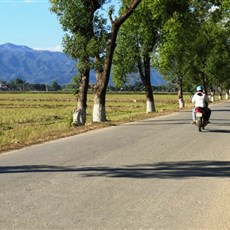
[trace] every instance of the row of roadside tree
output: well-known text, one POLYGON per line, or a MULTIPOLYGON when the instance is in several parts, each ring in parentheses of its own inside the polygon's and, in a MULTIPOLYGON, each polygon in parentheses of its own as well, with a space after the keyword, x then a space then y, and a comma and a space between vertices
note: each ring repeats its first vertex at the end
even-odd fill
POLYGON ((183 105, 183 95, 184 87, 193 87, 198 84, 204 86, 206 92, 216 86, 227 89, 230 85, 230 0, 121 0, 107 7, 107 13, 103 12, 110 1, 104 0, 72 0, 66 1, 50 0, 51 6, 50 10, 57 15, 60 23, 66 33, 63 40, 64 51, 76 61, 79 74, 75 80, 79 84, 78 101, 75 119, 77 125, 84 125, 86 121, 87 95, 89 87, 89 72, 93 69, 96 73, 97 82, 92 87, 94 95, 94 102, 92 118, 93 122, 106 121, 106 94, 110 76, 112 71, 113 81, 117 86, 124 87, 126 83, 133 73, 138 73, 143 85, 146 95, 146 112, 155 112, 154 96, 151 85, 150 76, 151 68, 156 68, 165 79, 177 85, 179 90, 179 98, 183 105))
POLYGON ((3 91, 55 91, 62 90, 62 86, 58 84, 58 82, 57 81, 53 81, 53 82, 49 84, 31 83, 25 81, 20 78, 15 78, 15 79, 8 81, 9 82, 0 79, 0 90, 3 91))

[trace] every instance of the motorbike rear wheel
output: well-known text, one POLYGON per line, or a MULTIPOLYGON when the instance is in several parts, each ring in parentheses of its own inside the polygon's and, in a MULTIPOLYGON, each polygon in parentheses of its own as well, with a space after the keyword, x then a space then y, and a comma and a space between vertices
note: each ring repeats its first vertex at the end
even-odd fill
POLYGON ((201 132, 202 124, 202 118, 198 117, 200 118, 197 118, 197 124, 199 132, 201 132))
POLYGON ((206 125, 205 124, 204 120, 202 120, 202 129, 204 130, 206 125))

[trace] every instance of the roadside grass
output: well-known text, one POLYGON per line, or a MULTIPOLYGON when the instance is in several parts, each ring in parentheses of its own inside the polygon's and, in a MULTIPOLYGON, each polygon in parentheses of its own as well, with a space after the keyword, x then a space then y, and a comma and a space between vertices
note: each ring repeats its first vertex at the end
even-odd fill
MULTIPOLYGON (((42 93, 0 93, 0 152, 21 148, 30 145, 59 138, 78 134, 90 130, 123 123, 154 117, 173 112, 178 110, 178 100, 177 95, 163 94, 155 94, 154 98, 157 112, 145 114, 146 105, 145 94, 143 93, 108 93, 106 99, 106 113, 108 121, 99 123, 91 123, 92 116, 93 98, 92 94, 88 94, 87 122, 84 127, 75 127, 71 126, 72 118, 72 114, 76 107, 76 98, 72 94, 42 93)), ((189 95, 185 95, 186 109, 191 108, 191 106, 189 95)))

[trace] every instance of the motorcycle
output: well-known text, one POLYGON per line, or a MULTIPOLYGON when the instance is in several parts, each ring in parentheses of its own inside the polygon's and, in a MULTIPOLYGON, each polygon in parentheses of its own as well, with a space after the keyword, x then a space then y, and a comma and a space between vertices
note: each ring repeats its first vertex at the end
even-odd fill
POLYGON ((205 113, 202 107, 196 107, 195 110, 196 121, 196 125, 198 128, 199 132, 201 132, 202 128, 204 131, 206 124, 207 126, 207 122, 205 120, 205 113))

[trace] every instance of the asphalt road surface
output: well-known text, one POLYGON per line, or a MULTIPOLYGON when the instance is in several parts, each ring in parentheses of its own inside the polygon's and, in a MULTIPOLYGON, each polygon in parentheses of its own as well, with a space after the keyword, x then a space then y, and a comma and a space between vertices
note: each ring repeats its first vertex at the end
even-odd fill
POLYGON ((204 132, 198 132, 197 128, 191 124, 191 111, 184 111, 161 117, 102 129, 55 141, 5 153, 0 155, 0 229, 77 229, 81 230, 90 229, 94 230, 147 229, 198 229, 219 230, 230 229, 230 103, 226 102, 211 107, 212 111, 211 122, 204 132))

